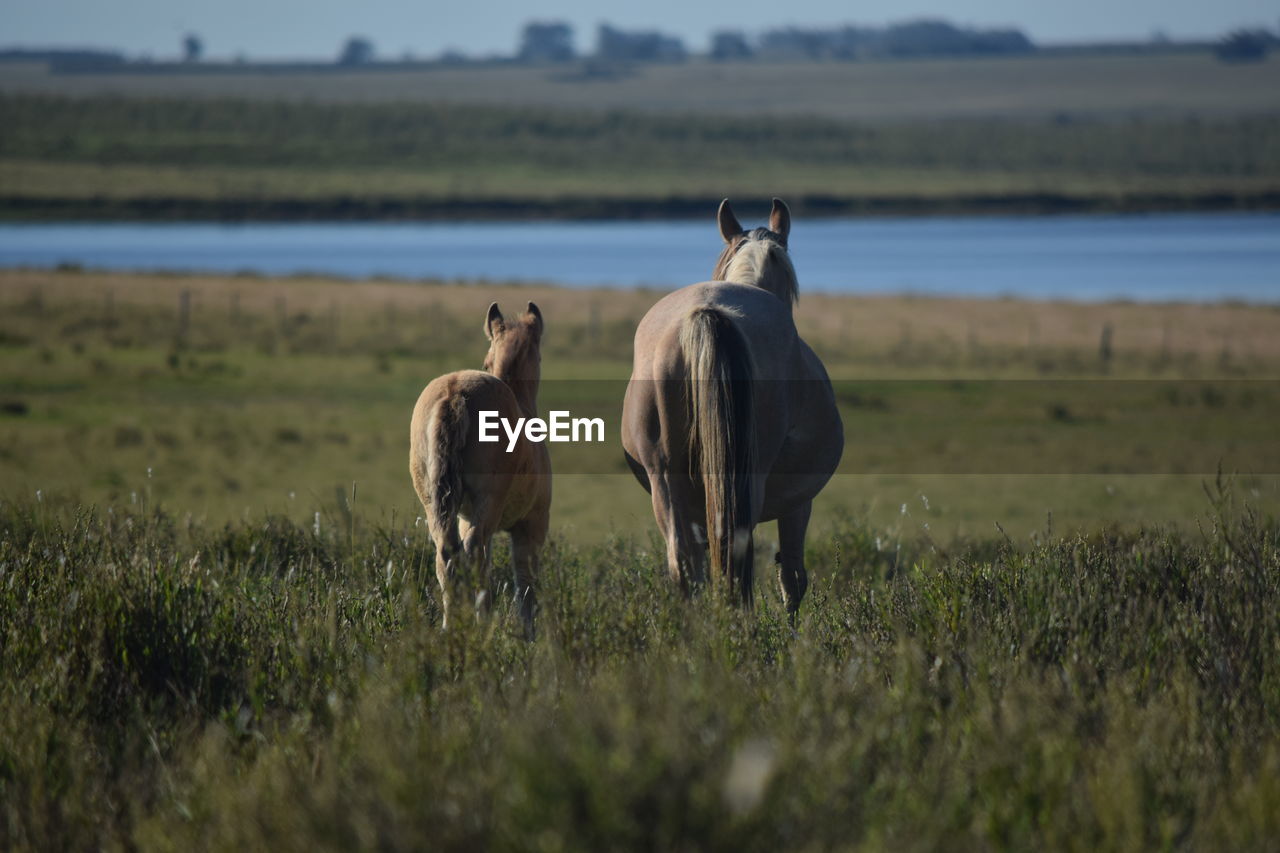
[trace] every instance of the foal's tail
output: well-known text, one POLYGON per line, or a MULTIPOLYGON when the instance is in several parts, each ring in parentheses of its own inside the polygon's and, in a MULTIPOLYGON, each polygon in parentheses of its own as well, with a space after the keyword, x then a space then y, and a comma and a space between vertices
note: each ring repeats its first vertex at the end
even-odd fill
POLYGON ((688 316, 681 330, 680 344, 690 374, 690 429, 689 438, 691 473, 703 483, 711 568, 713 576, 727 577, 731 585, 737 585, 744 603, 751 604, 753 592, 752 531, 753 481, 756 457, 752 382, 753 374, 752 356, 743 336, 726 313, 711 307, 699 307, 688 316))
MULTIPOLYGON (((441 399, 436 405, 427 429, 427 467, 425 505, 429 530, 438 547, 452 551, 458 547, 457 519, 463 496, 462 462, 461 458, 469 427, 469 418, 465 399, 459 394, 452 394, 441 399)), ((453 554, 445 554, 447 560, 453 554)))

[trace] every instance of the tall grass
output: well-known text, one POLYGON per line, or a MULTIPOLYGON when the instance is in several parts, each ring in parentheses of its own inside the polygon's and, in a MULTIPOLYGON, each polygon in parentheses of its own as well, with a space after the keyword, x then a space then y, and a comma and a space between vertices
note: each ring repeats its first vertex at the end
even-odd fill
POLYGON ((937 544, 897 540, 853 520, 809 549, 814 584, 793 634, 769 580, 756 610, 745 614, 706 595, 686 602, 664 582, 654 543, 620 540, 590 550, 554 543, 544 561, 539 639, 527 645, 504 606, 442 633, 426 537, 411 526, 297 525, 273 518, 212 529, 157 512, 76 509, 42 502, 0 504, 0 845, 9 848, 136 846, 149 849, 260 847, 507 849, 1144 848, 1265 849, 1280 831, 1280 527, 1231 506, 1225 488, 1198 535, 1144 532, 937 544))

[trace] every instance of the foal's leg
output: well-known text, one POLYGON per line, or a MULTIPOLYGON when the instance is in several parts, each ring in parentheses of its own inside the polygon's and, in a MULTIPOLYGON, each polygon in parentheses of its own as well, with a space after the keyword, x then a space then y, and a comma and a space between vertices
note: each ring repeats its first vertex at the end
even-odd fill
POLYGON ((465 566, 461 565, 465 560, 458 531, 458 522, 456 518, 433 523, 430 509, 431 503, 431 487, 428 481, 428 465, 426 457, 417 453, 416 446, 411 449, 410 470, 413 483, 424 508, 424 518, 428 520, 429 532, 434 546, 436 575, 441 592, 442 627, 448 629, 450 612, 456 586, 460 580, 459 575, 465 573, 465 566))
POLYGON ((686 594, 706 580, 703 558, 706 543, 696 538, 690 514, 693 489, 687 477, 673 476, 668 470, 650 470, 649 475, 654 516, 667 545, 667 564, 670 577, 686 594))
POLYGON ((546 539, 548 524, 546 518, 538 520, 525 519, 511 529, 512 547, 512 558, 515 582, 515 595, 527 640, 533 640, 536 605, 535 587, 538 571, 539 553, 546 539))
POLYGON ((439 532, 443 535, 433 536, 435 547, 435 561, 437 578, 441 591, 441 599, 443 615, 442 627, 447 629, 449 625, 449 616, 455 587, 459 579, 459 563, 465 560, 456 525, 450 525, 446 530, 439 532))
POLYGON ((804 565, 804 542, 811 511, 811 501, 778 518, 778 527, 780 551, 779 576, 785 606, 793 624, 808 585, 807 574, 804 565))
POLYGON ((489 585, 490 577, 491 540, 495 532, 491 523, 477 512, 477 521, 460 520, 459 525, 463 551, 465 555, 476 604, 487 610, 491 598, 489 585))

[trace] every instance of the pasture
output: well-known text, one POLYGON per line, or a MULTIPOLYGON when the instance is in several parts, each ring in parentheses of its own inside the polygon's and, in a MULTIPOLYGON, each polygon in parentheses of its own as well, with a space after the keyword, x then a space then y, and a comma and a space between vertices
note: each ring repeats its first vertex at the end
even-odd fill
POLYGON ((780 195, 804 213, 1181 209, 1275 207, 1280 196, 1280 115, 1276 63, 1232 66, 1197 54, 1141 57, 1075 57, 919 62, 652 66, 618 80, 566 82, 556 70, 503 67, 385 72, 315 71, 306 76, 233 72, 46 75, 0 64, 0 217, 12 219, 353 219, 438 218, 451 210, 475 217, 695 215, 727 196, 780 195))
MULTIPOLYGON (((620 400, 635 323, 659 294, 457 282, 346 281, 13 270, 0 273, 0 840, 7 849, 55 847, 501 849, 1151 848, 1265 849, 1280 831, 1280 679, 1276 609, 1280 604, 1279 465, 1272 427, 1280 410, 1280 312, 1271 306, 1087 304, 801 296, 796 320, 835 378, 853 464, 819 496, 806 554, 812 584, 792 633, 771 567, 773 524, 759 530, 757 608, 747 615, 708 594, 686 602, 668 586, 647 497, 624 469, 613 423, 604 445, 556 445, 552 539, 543 556, 538 640, 525 643, 513 610, 476 620, 465 607, 445 634, 427 537, 406 466, 412 401, 431 376, 481 363, 485 306, 538 303, 547 319, 541 404, 588 410, 620 400), (1192 411, 1208 431, 1233 423, 1226 476, 1157 469, 1192 411), (982 432, 1007 421, 1036 426, 1027 437, 984 441, 982 432), (1099 351, 1102 325, 1112 326, 1111 353, 1099 351)), ((498 577, 509 574, 510 550, 498 545, 498 577)))
POLYGON ((588 548, 555 538, 543 565, 539 640, 526 644, 511 613, 458 622, 442 633, 428 550, 411 524, 318 527, 268 516, 216 526, 147 507, 84 510, 47 498, 0 501, 0 827, 4 848, 589 850, 596 849, 1270 849, 1280 830, 1280 655, 1280 530, 1243 512, 1229 484, 1204 503, 1201 532, 1114 530, 1030 540, 989 535, 945 552, 908 536, 885 548, 886 529, 851 520, 810 541, 811 590, 793 635, 770 582, 749 615, 709 596, 683 601, 662 577, 660 550, 628 536, 588 548))
MULTIPOLYGON (((616 423, 637 321, 659 296, 646 291, 575 291, 547 286, 8 271, 0 273, 0 392, 7 407, 0 420, 0 469, 9 496, 68 493, 86 501, 160 505, 214 524, 281 513, 299 522, 344 517, 354 483, 356 514, 411 521, 419 513, 407 476, 407 432, 411 405, 428 380, 449 370, 480 366, 485 350, 483 311, 494 300, 507 307, 535 300, 547 318, 541 405, 607 417, 606 443, 552 448, 555 468, 572 484, 556 491, 552 524, 579 540, 599 542, 613 532, 645 535, 652 525, 649 502, 624 466, 616 423)), ((1094 527, 1101 517, 1121 525, 1157 521, 1193 527, 1203 479, 1219 465, 1242 475, 1253 499, 1275 507, 1279 466, 1266 424, 1280 405, 1273 381, 1280 372, 1280 311, 1270 306, 1093 304, 806 295, 797 306, 797 323, 836 379, 849 446, 844 465, 817 505, 817 528, 851 515, 943 538, 989 535, 995 521, 1020 536, 1043 530, 1050 512, 1059 531, 1094 527), (1175 451, 1188 425, 1218 439, 1175 451), (1103 326, 1112 326, 1111 354, 1104 364, 1099 353, 1103 326)))
MULTIPOLYGON (((637 322, 662 294, 487 282, 109 273, 68 266, 54 271, 0 269, 0 849, 778 850, 1274 849, 1280 821, 1280 305, 1043 302, 808 294, 802 290, 795 323, 830 371, 846 437, 843 461, 817 502, 804 551, 811 584, 793 627, 777 582, 775 524, 756 530, 756 607, 744 612, 707 590, 687 600, 671 588, 649 498, 623 463, 618 426, 637 322), (535 300, 545 318, 540 407, 605 418, 604 443, 551 446, 554 492, 538 590, 538 636, 528 643, 514 606, 483 615, 454 600, 446 633, 431 542, 408 468, 412 405, 433 376, 482 364, 489 302, 512 314, 535 300)), ((0 218, 229 219, 706 215, 722 196, 786 195, 804 212, 1129 210, 1276 207, 1280 189, 1280 63, 1221 64, 1206 53, 850 63, 691 63, 628 68, 479 66, 349 70, 229 67, 143 73, 51 74, 41 65, 0 64, 0 218)), ((498 537, 494 596, 510 600, 513 553, 498 537)))
POLYGON ((455 103, 563 110, 617 111, 671 114, 814 117, 876 123, 933 119, 993 119, 1041 120, 1065 117, 1115 119, 1197 116, 1206 119, 1270 113, 1280 111, 1280 67, 1275 62, 1223 64, 1206 51, 1157 55, 1048 55, 1020 57, 907 60, 875 62, 691 62, 611 68, 598 75, 580 65, 531 67, 516 65, 352 69, 316 67, 310 69, 215 65, 203 68, 54 74, 40 64, 0 63, 0 92, 82 97, 216 99, 345 103, 455 103))

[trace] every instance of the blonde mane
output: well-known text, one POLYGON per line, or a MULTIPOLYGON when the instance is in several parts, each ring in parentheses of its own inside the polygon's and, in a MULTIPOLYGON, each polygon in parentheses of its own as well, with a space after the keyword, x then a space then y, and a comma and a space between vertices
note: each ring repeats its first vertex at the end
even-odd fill
POLYGON ((716 279, 740 284, 756 286, 769 291, 785 303, 792 304, 798 302, 798 279, 786 248, 771 239, 744 240, 737 244, 727 247, 714 274, 716 279))

